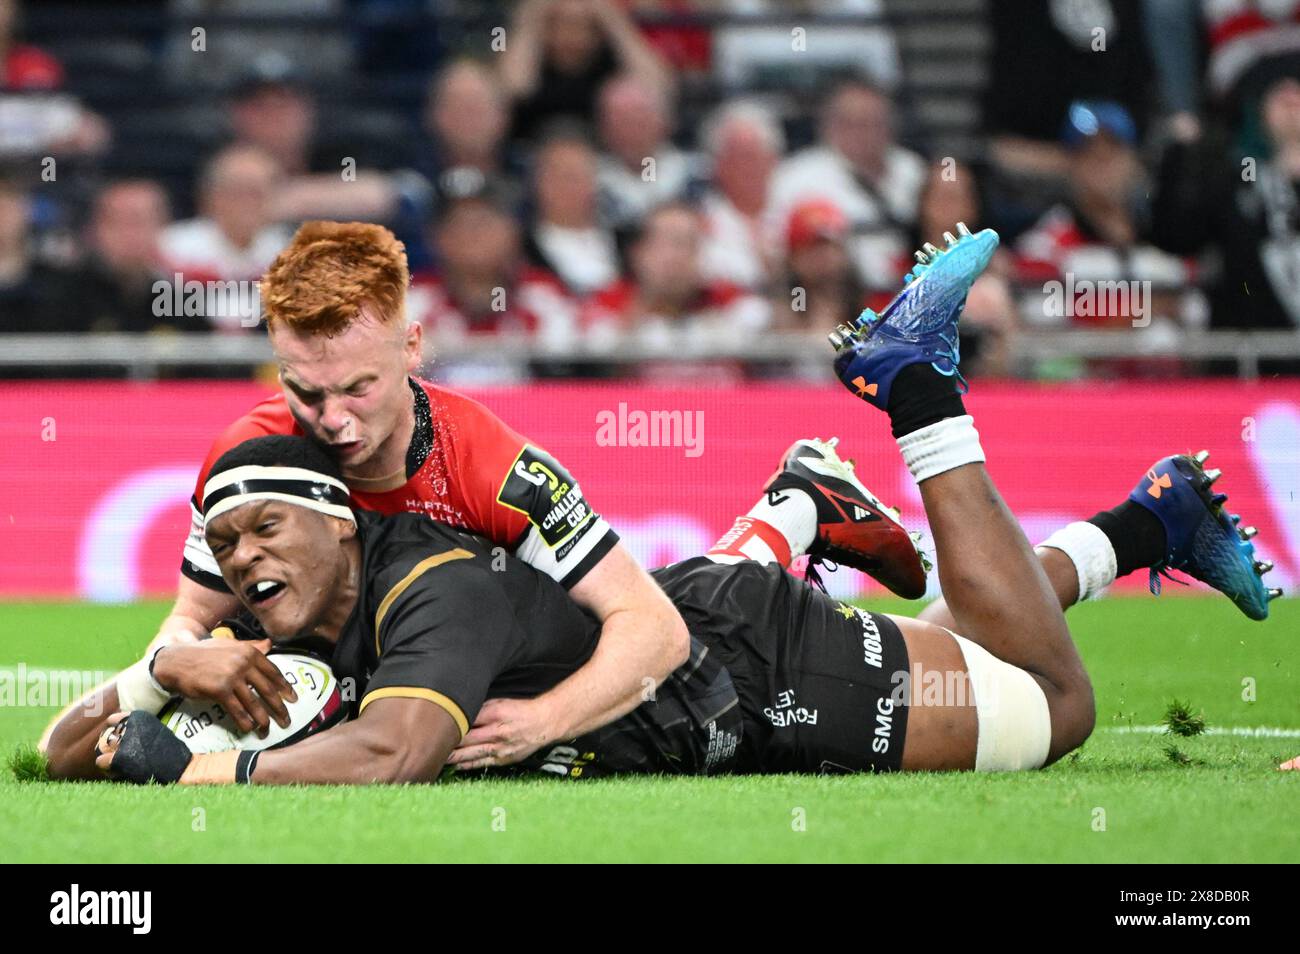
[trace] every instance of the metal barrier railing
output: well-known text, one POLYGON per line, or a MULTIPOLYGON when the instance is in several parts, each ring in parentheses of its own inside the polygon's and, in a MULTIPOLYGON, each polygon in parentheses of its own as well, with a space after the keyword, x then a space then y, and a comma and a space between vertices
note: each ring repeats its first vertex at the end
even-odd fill
MULTIPOLYGON (((0 334, 0 376, 14 378, 32 374, 77 376, 79 372, 115 370, 130 378, 149 379, 177 369, 214 369, 249 373, 273 359, 269 344, 264 334, 179 333, 138 335, 128 334, 0 334)), ((560 350, 518 340, 488 339, 451 344, 426 342, 426 358, 433 363, 485 361, 493 364, 561 368, 576 364, 616 369, 648 362, 694 363, 732 361, 773 368, 829 360, 829 347, 816 336, 768 334, 739 341, 721 340, 684 348, 680 344, 658 347, 628 342, 599 347, 580 342, 560 350)), ((1261 362, 1275 360, 1300 362, 1300 331, 1188 332, 1175 337, 1144 334, 1145 329, 1107 331, 1070 330, 1022 332, 1011 342, 1017 366, 1033 367, 1035 363, 1063 359, 1180 359, 1194 366, 1204 361, 1232 362, 1241 380, 1258 378, 1261 362)))

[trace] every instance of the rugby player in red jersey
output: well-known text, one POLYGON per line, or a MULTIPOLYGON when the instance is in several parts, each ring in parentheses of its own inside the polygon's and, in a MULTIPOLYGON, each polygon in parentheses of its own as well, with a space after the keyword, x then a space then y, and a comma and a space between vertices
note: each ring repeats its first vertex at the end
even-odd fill
MULTIPOLYGON (((405 316, 404 299, 409 277, 403 245, 380 225, 312 221, 304 225, 270 268, 261 285, 262 303, 283 392, 257 405, 218 436, 200 470, 176 602, 154 643, 197 640, 239 607, 239 599, 226 588, 204 537, 199 501, 212 464, 225 452, 250 438, 275 434, 305 435, 328 448, 343 472, 356 506, 385 514, 418 512, 479 535, 559 582, 602 626, 598 650, 584 667, 534 700, 490 700, 454 761, 473 768, 472 745, 491 742, 498 764, 524 758, 540 746, 606 724, 641 704, 651 679, 657 685, 686 658, 690 638, 678 612, 582 495, 577 482, 559 463, 470 398, 411 376, 422 362, 421 328, 405 316)), ((778 539, 788 523, 817 537, 807 551, 874 574, 896 591, 916 598, 925 590, 920 558, 902 526, 854 478, 816 463, 816 473, 793 459, 796 451, 834 458, 830 444, 799 442, 756 506, 719 545, 720 552, 742 555, 778 539)), ((283 706, 248 687, 273 685, 288 699, 292 690, 244 650, 213 650, 194 655, 175 680, 181 695, 222 701, 245 731, 283 717, 283 706), (218 665, 213 652, 233 654, 218 665)), ((800 553, 778 545, 776 558, 786 566, 800 553)))
MULTIPOLYGON (((658 683, 686 659, 690 639, 678 613, 605 522, 585 501, 577 483, 547 452, 528 442, 474 400, 411 376, 422 362, 421 327, 405 318, 404 300, 409 278, 404 248, 388 230, 368 223, 306 223, 269 269, 261 286, 262 303, 283 392, 257 405, 218 436, 197 477, 200 495, 212 463, 226 451, 253 436, 302 433, 328 448, 341 466, 357 506, 382 513, 421 512, 480 535, 560 582, 575 601, 602 623, 599 648, 583 669, 538 699, 498 701, 479 718, 479 729, 521 759, 542 744, 606 723, 640 704, 648 678, 658 683)), ((225 586, 203 536, 198 508, 185 548, 177 599, 156 638, 166 641, 199 639, 240 604, 225 586)), ((228 698, 228 683, 240 683, 240 669, 195 667, 185 681, 185 695, 228 698)), ((256 694, 244 693, 233 714, 244 729, 267 724, 268 715, 256 694)))

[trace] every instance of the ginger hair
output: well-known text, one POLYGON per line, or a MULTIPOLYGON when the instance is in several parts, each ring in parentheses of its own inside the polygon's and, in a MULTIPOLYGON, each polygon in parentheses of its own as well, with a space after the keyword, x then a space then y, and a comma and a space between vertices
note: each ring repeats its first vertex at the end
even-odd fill
POLYGON ((268 328, 278 323, 300 333, 332 337, 345 331, 357 320, 364 305, 384 324, 404 323, 404 302, 410 275, 404 246, 389 229, 373 224, 356 222, 308 221, 298 229, 289 245, 274 259, 261 284, 261 301, 268 328))

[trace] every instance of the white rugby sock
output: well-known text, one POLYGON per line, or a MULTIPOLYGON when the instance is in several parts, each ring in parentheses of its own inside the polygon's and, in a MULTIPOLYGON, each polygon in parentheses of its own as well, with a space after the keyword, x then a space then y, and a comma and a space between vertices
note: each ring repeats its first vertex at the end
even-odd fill
POLYGON ((803 555, 815 539, 818 524, 816 504, 805 491, 795 488, 787 488, 766 494, 748 511, 747 516, 764 522, 782 534, 789 545, 792 558, 803 555))
POLYGON ((752 560, 762 563, 776 562, 788 568, 793 559, 804 554, 815 538, 817 527, 816 505, 807 493, 796 488, 788 488, 765 495, 743 516, 737 518, 735 524, 706 554, 715 562, 734 563, 743 560, 752 560))
POLYGON ((1117 572, 1117 558, 1113 547, 1103 530, 1090 523, 1081 521, 1070 523, 1054 532, 1038 546, 1060 550, 1072 561, 1078 574, 1079 602, 1095 597, 1115 580, 1117 572))
POLYGON ((897 443, 907 466, 918 484, 923 481, 969 463, 982 462, 986 459, 970 414, 957 417, 947 418, 897 438, 897 443))

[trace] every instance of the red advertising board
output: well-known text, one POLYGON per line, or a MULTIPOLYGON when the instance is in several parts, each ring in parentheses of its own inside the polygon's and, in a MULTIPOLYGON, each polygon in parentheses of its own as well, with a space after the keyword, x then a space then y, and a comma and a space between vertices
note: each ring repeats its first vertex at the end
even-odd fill
MULTIPOLYGON (((127 383, 11 382, 0 384, 0 598, 47 596, 116 600, 165 594, 174 587, 196 469, 214 435, 267 393, 252 382, 127 383)), ((906 523, 925 529, 918 498, 881 416, 834 386, 789 385, 715 389, 608 385, 535 385, 471 392, 516 429, 555 455, 575 474, 592 504, 608 517, 644 564, 654 566, 699 553, 753 503, 784 449, 799 436, 837 437, 867 486, 902 509, 906 523), (648 446, 650 413, 671 446, 648 446)), ((980 385, 969 397, 994 478, 1035 542, 1060 525, 1117 503, 1158 456, 1208 448, 1235 510, 1259 528, 1258 549, 1278 566, 1270 581, 1290 588, 1300 575, 1300 381, 1246 383, 1192 381, 1169 384, 980 385)), ((846 594, 869 591, 851 570, 830 575, 831 591, 846 594)))

